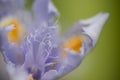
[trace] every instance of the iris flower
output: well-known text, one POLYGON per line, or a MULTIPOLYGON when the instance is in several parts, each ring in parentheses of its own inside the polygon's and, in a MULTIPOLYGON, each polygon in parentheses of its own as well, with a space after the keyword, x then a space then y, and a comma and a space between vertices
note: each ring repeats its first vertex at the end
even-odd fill
POLYGON ((102 28, 107 20, 109 15, 108 13, 100 13, 94 17, 91 18, 86 20, 79 20, 78 22, 74 23, 74 25, 62 35, 60 35, 59 30, 59 26, 56 20, 56 17, 60 15, 57 10, 53 4, 51 0, 34 0, 34 2, 32 6, 32 11, 27 10, 25 7, 26 0, 0 0, 0 50, 3 56, 6 63, 6 68, 10 77, 11 80, 55 80, 62 77, 66 75, 78 67, 87 54, 94 48, 99 38, 102 28))

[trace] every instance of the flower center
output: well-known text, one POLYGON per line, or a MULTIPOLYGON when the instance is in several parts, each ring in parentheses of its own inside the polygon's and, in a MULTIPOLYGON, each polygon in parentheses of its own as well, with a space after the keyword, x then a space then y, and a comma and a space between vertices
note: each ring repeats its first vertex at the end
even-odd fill
POLYGON ((0 23, 0 27, 3 27, 8 26, 12 24, 13 24, 15 29, 14 29, 10 32, 8 34, 8 40, 11 42, 15 42, 13 43, 20 44, 21 43, 21 39, 22 39, 24 35, 25 37, 25 32, 22 25, 19 21, 14 19, 8 19, 10 18, 6 19, 5 19, 1 22, 0 23))
POLYGON ((78 53, 82 52, 80 50, 80 49, 82 46, 82 39, 78 36, 76 37, 75 37, 69 40, 64 44, 64 48, 69 48, 67 49, 73 50, 78 53))

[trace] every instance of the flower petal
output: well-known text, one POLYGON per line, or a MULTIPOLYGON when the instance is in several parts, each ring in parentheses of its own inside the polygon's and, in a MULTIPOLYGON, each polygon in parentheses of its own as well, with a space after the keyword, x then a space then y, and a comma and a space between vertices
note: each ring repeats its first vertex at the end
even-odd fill
POLYGON ((88 21, 90 21, 89 24, 87 24, 87 22, 85 21, 83 22, 81 21, 80 23, 84 25, 87 25, 89 26, 83 27, 84 32, 90 36, 91 37, 93 41, 93 45, 95 46, 98 40, 103 27, 109 16, 109 14, 107 13, 103 13, 103 14, 95 16, 93 19, 87 20, 88 21), (94 20, 94 18, 95 18, 95 19, 94 20), (93 20, 93 21, 92 22, 92 20, 93 20), (86 23, 85 23, 85 22, 86 22, 86 23))
POLYGON ((35 0, 33 7, 33 11, 35 12, 34 15, 35 13, 35 17, 37 20, 41 20, 38 22, 45 21, 48 19, 48 4, 50 0, 35 0))
POLYGON ((43 76, 41 80, 55 80, 57 76, 57 71, 55 70, 51 70, 47 72, 43 75, 43 76))
POLYGON ((108 13, 104 13, 106 14, 99 14, 96 16, 90 19, 84 21, 83 19, 83 21, 81 20, 77 23, 74 25, 73 26, 64 36, 63 39, 64 37, 64 41, 62 42, 67 42, 67 44, 65 44, 64 50, 65 48, 65 53, 67 53, 65 59, 62 64, 58 72, 59 76, 63 76, 67 74, 79 66, 82 61, 86 55, 95 45, 97 41, 100 34, 102 28, 108 18, 108 13), (71 39, 70 41, 67 39, 71 39))
POLYGON ((79 66, 83 59, 85 55, 84 54, 82 55, 78 54, 75 52, 68 49, 66 49, 67 51, 67 56, 63 62, 62 62, 61 66, 58 71, 58 76, 60 77, 64 76, 72 71, 79 66))
POLYGON ((21 44, 23 52, 25 55, 25 59, 24 66, 27 68, 32 67, 33 64, 34 66, 35 61, 33 51, 33 46, 31 41, 29 40, 32 40, 28 37, 27 36, 25 42, 23 42, 22 46, 21 44))
POLYGON ((55 16, 57 16, 59 14, 57 10, 51 1, 52 0, 35 0, 33 7, 33 12, 34 10, 35 17, 37 20, 35 21, 39 20, 39 22, 49 21, 49 20, 55 16))
POLYGON ((23 7, 26 1, 27 0, 0 0, 0 5, 4 6, 2 5, 9 6, 19 6, 23 7))
POLYGON ((3 28, 0 32, 0 50, 3 54, 7 63, 8 61, 12 62, 14 64, 22 64, 24 60, 24 55, 22 53, 20 48, 16 45, 12 43, 9 43, 8 39, 7 38, 7 33, 9 32, 14 28, 13 25, 10 25, 10 26, 3 28))
POLYGON ((58 11, 54 5, 52 1, 50 1, 49 4, 48 8, 50 8, 48 10, 50 20, 51 19, 55 17, 60 15, 58 11))
POLYGON ((67 37, 68 39, 75 36, 86 35, 88 35, 93 41, 93 46, 95 46, 96 42, 97 42, 100 35, 102 29, 109 16, 109 14, 107 13, 103 13, 96 15, 96 16, 86 20, 81 20, 73 25, 73 26, 69 31, 64 34, 65 35, 63 39, 66 40, 67 37))
POLYGON ((43 24, 45 25, 39 24, 41 25, 36 25, 36 26, 32 28, 31 32, 27 35, 23 44, 22 43, 22 48, 24 52, 26 60, 25 59, 25 64, 24 66, 28 68, 28 67, 32 67, 34 64, 39 70, 39 67, 42 73, 43 73, 47 70, 43 70, 43 69, 45 65, 46 64, 52 61, 54 59, 54 63, 57 59, 58 61, 58 58, 52 58, 52 60, 51 59, 50 57, 55 57, 60 54, 58 53, 60 52, 56 52, 54 56, 53 54, 54 54, 52 50, 53 50, 53 48, 57 45, 58 41, 57 38, 58 40, 58 35, 56 34, 58 34, 57 30, 57 26, 56 25, 48 27, 48 24, 43 24), (51 61, 47 61, 50 60, 51 60, 51 61), (39 26, 41 27, 38 27, 39 26))
POLYGON ((16 12, 16 10, 21 9, 23 8, 26 1, 27 0, 0 0, 0 18, 2 18, 4 16, 9 14, 9 13, 13 14, 12 13, 16 12))
POLYGON ((68 51, 67 55, 66 59, 65 59, 60 68, 58 72, 58 73, 60 77, 63 76, 64 76, 72 71, 79 66, 83 59, 85 55, 83 53, 82 55, 78 54, 75 52, 68 49, 67 48, 67 53, 68 51))
POLYGON ((14 65, 15 64, 9 63, 7 65, 7 69, 9 76, 10 80, 28 80, 29 75, 30 76, 23 67, 14 65))

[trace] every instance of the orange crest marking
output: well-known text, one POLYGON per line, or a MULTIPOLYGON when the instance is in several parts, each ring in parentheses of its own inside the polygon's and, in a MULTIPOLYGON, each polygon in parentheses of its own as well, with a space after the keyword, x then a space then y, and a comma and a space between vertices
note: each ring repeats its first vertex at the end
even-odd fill
POLYGON ((6 22, 3 22, 1 26, 3 27, 8 26, 12 24, 14 25, 14 29, 10 32, 8 34, 8 39, 9 41, 14 43, 19 44, 21 43, 21 39, 25 36, 25 32, 23 28, 23 25, 18 21, 13 19, 9 19, 11 20, 7 20, 6 22))
POLYGON ((80 49, 82 46, 82 39, 78 36, 76 37, 74 37, 66 42, 64 45, 64 48, 67 48, 76 52, 79 53, 81 52, 80 49))

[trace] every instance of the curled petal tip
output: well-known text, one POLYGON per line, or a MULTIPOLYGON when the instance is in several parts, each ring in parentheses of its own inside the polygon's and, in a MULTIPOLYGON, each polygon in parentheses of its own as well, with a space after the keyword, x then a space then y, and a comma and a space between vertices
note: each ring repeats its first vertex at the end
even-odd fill
POLYGON ((55 16, 59 16, 60 15, 58 11, 54 5, 52 1, 49 3, 49 7, 48 5, 49 9, 48 11, 51 15, 52 14, 55 16))
POLYGON ((90 36, 93 40, 93 45, 95 45, 99 37, 103 27, 109 16, 109 13, 101 13, 103 14, 98 14, 98 15, 86 21, 86 22, 86 24, 84 20, 84 24, 82 24, 87 26, 83 27, 84 32, 90 36), (88 25, 87 23, 88 21, 89 23, 88 25))
POLYGON ((10 25, 5 27, 5 30, 9 32, 13 30, 14 28, 15 30, 14 26, 16 25, 12 24, 10 25))
POLYGON ((79 23, 84 25, 85 24, 90 24, 95 22, 104 15, 104 16, 109 17, 109 13, 99 13, 93 17, 92 17, 88 19, 82 20, 81 19, 79 23))

